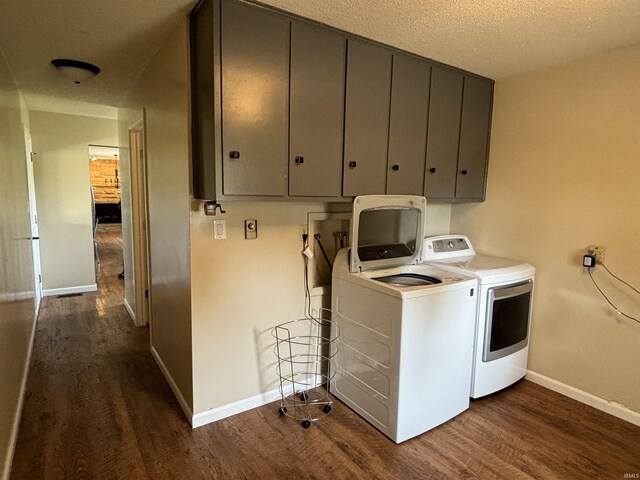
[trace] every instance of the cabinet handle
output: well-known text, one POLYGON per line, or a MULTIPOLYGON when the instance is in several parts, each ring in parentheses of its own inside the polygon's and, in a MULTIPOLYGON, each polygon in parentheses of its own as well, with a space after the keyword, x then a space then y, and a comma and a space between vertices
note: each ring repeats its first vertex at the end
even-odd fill
POLYGON ((357 164, 355 161, 350 161, 348 165, 350 169, 351 168, 355 168, 357 164))
POLYGON ((230 151, 230 155, 229 153, 230 158, 235 159, 239 159, 240 157, 240 152, 238 151, 230 151))
POLYGON ((303 164, 304 162, 304 157, 300 156, 296 156, 294 160, 295 164, 303 164))
POLYGON ((467 173, 468 173, 466 169, 464 169, 460 171, 461 175, 467 175, 467 173))
POLYGON ((398 171, 399 169, 399 165, 395 164, 397 165, 393 165, 392 168, 393 171, 398 171))
POLYGON ((431 167, 429 170, 430 173, 436 173, 436 169, 435 167, 431 167))

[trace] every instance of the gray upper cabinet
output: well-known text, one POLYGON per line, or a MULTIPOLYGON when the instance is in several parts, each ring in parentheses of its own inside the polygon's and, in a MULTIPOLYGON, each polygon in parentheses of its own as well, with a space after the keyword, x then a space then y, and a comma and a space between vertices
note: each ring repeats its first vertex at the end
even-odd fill
POLYGON ((434 66, 432 72, 425 177, 425 196, 430 199, 484 201, 493 93, 493 81, 446 68, 434 66))
POLYGON ((423 194, 430 199, 449 201, 484 201, 494 81, 399 51, 265 7, 240 0, 200 0, 189 15, 190 36, 193 197, 218 202, 233 200, 349 201, 353 196, 371 194, 423 194))
POLYGON ((221 26, 222 170, 224 195, 248 195, 281 196, 286 195, 286 178, 288 151, 289 69, 289 19, 284 16, 233 1, 222 1, 221 26))
POLYGON ((417 58, 399 54, 393 54, 393 65, 389 135, 386 194, 423 195, 423 189, 427 124, 427 118, 429 103, 430 64, 417 58))
POLYGON ((462 109, 456 190, 456 199, 480 200, 484 199, 491 116, 493 92, 493 82, 482 78, 471 76, 465 76, 462 109))
POLYGON ((341 190, 342 154, 343 140, 345 64, 346 60, 346 38, 329 30, 299 22, 293 21, 291 25, 290 113, 289 192, 290 196, 340 197, 341 190))
POLYGON ((457 165, 463 85, 463 75, 458 71, 444 67, 434 66, 432 70, 425 171, 424 196, 430 199, 451 199, 455 197, 455 188, 457 165))
POLYGON ((349 38, 348 43, 347 65, 343 181, 343 196, 350 197, 366 194, 379 194, 385 192, 388 139, 392 52, 384 48, 349 38))

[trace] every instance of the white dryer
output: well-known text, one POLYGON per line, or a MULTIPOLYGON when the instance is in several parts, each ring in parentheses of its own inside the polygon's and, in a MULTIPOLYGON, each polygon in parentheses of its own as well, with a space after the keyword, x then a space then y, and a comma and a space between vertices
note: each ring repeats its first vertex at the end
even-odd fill
POLYGON ((399 443, 422 433, 450 419, 468 408, 471 374, 477 283, 474 278, 421 264, 426 201, 424 197, 408 196, 360 196, 354 202, 351 235, 351 248, 339 251, 333 266, 332 287, 332 306, 335 322, 340 328, 338 351, 332 360, 333 378, 330 386, 332 393, 392 440, 399 443))
POLYGON ((475 276, 478 280, 478 302, 474 354, 472 386, 470 392, 471 398, 479 398, 507 387, 526 376, 531 312, 535 274, 534 266, 518 260, 477 254, 467 237, 463 235, 444 235, 425 239, 424 256, 425 264, 448 270, 454 273, 475 276))

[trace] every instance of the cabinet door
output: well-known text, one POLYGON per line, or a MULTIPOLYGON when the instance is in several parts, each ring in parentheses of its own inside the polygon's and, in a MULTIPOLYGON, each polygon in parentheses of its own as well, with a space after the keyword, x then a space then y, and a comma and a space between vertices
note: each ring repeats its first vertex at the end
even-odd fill
POLYGON ((432 70, 429 114, 425 171, 425 188, 424 193, 426 198, 451 199, 455 198, 456 177, 463 85, 463 75, 455 70, 437 66, 433 66, 432 70))
POLYGON ((473 76, 465 76, 458 163, 456 194, 456 198, 484 200, 485 184, 488 153, 493 91, 493 82, 473 76))
POLYGON ((393 61, 390 123, 389 130, 389 148, 387 170, 387 179, 386 194, 401 194, 422 195, 423 191, 427 122, 427 117, 429 102, 430 65, 419 59, 399 54, 393 54, 393 61))
POLYGON ((343 195, 349 197, 365 194, 380 194, 385 193, 389 118, 389 111, 392 55, 390 51, 378 46, 350 39, 348 43, 345 124, 344 162, 343 169, 343 195))
POLYGON ((286 194, 286 173, 288 153, 289 21, 286 17, 250 6, 225 0, 222 4, 222 91, 222 123, 223 189, 225 195, 250 195, 281 196, 286 194))
POLYGON ((344 106, 344 92, 346 49, 346 38, 328 30, 297 22, 291 23, 290 122, 289 196, 318 196, 335 197, 340 196, 342 161, 344 106))

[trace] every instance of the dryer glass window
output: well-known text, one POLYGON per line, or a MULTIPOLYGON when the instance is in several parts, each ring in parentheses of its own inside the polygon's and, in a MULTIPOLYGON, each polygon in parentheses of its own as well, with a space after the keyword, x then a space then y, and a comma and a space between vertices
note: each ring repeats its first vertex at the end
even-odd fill
POLYGON ((491 361, 513 353, 527 346, 533 282, 499 288, 489 289, 487 323, 486 323, 483 361, 491 361))

